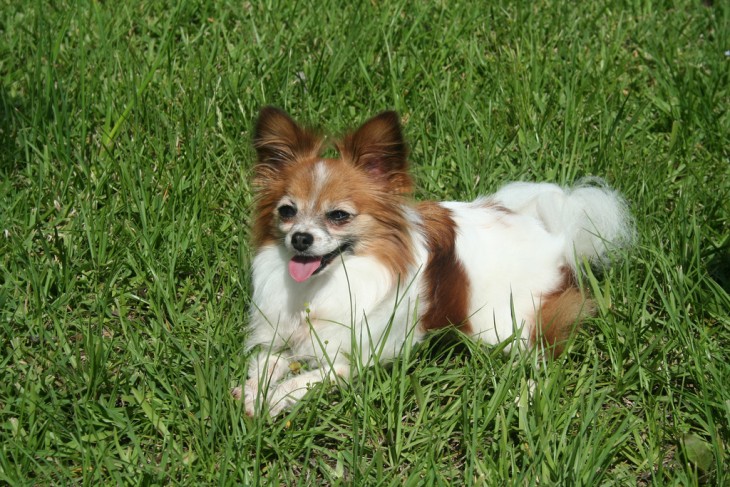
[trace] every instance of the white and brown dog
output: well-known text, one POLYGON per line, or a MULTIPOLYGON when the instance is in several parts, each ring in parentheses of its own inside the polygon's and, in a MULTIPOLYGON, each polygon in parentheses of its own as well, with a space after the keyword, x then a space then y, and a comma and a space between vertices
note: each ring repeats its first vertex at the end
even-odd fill
POLYGON ((592 305, 577 286, 578 261, 601 263, 609 247, 628 242, 633 228, 623 198, 602 184, 582 184, 570 189, 547 183, 510 183, 493 195, 470 202, 414 202, 410 197, 413 184, 408 172, 407 149, 396 112, 383 112, 337 142, 338 158, 322 158, 323 139, 298 125, 282 111, 269 107, 262 109, 255 130, 257 204, 254 228, 253 299, 248 347, 259 349, 250 362, 248 382, 232 391, 236 397, 243 398, 248 415, 263 409, 273 416, 295 403, 306 393, 308 386, 336 375, 348 378, 354 352, 364 364, 394 358, 408 340, 419 341, 431 330, 454 326, 464 333, 493 345, 508 340, 520 347, 549 347, 552 354, 560 353, 564 340, 581 320, 592 312, 592 305), (297 375, 289 375, 291 361, 310 363, 311 369, 297 375))

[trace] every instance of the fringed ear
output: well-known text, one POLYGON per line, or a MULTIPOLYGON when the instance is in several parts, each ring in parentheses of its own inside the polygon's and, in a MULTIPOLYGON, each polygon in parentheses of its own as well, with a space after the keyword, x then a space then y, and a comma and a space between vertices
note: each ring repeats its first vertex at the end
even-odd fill
POLYGON ((354 132, 344 137, 337 147, 343 158, 350 161, 353 165, 364 170, 374 179, 385 184, 389 192, 397 194, 410 193, 413 185, 408 170, 407 156, 408 150, 402 134, 398 114, 393 111, 386 111, 370 119, 354 132))
POLYGON ((274 107, 268 106, 261 109, 256 125, 253 140, 253 144, 258 156, 257 173, 263 177, 272 172, 277 172, 285 165, 304 159, 318 156, 322 145, 321 137, 302 128, 283 111, 274 107))

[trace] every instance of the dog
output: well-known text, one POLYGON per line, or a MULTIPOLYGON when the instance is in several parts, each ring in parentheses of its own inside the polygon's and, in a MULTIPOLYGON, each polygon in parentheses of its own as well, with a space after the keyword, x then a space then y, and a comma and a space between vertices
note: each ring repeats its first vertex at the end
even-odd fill
POLYGON ((301 399, 311 385, 337 377, 348 379, 355 359, 366 365, 395 358, 407 343, 419 343, 430 331, 450 327, 483 342, 528 350, 535 347, 554 356, 560 353, 570 333, 593 312, 594 305, 577 283, 582 263, 606 265, 610 248, 625 245, 631 240, 632 222, 624 198, 597 179, 567 189, 551 183, 511 182, 490 196, 467 202, 415 202, 410 198, 414 185, 408 170, 408 152, 397 113, 389 111, 378 114, 334 144, 339 157, 323 158, 324 139, 275 107, 264 107, 258 117, 252 142, 257 154, 254 183, 257 193, 253 235, 253 292, 247 350, 253 352, 245 384, 232 390, 235 397, 244 401, 245 413, 278 415, 301 399), (298 374, 289 373, 293 363, 308 363, 311 368, 298 374))

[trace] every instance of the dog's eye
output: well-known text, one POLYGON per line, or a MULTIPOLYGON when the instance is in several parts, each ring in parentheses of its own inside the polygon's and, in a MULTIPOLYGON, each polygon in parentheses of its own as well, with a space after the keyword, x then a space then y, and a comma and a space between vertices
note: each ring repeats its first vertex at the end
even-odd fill
POLYGON ((341 210, 333 210, 326 214, 327 218, 333 223, 337 224, 341 224, 347 222, 351 218, 351 214, 345 211, 341 210))
POLYGON ((279 216, 283 219, 290 219, 294 217, 296 215, 297 211, 293 206, 289 205, 284 205, 278 208, 278 210, 279 216))

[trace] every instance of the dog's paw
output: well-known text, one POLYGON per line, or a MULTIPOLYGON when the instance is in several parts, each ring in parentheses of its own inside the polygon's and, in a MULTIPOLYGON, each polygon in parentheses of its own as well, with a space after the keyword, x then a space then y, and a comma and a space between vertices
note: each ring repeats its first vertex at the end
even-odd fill
POLYGON ((241 386, 237 386, 239 387, 236 387, 231 390, 231 394, 235 400, 240 401, 242 397, 243 393, 243 389, 241 386))
POLYGON ((269 407, 269 414, 273 417, 278 415, 284 411, 290 409, 299 401, 303 398, 313 384, 321 382, 321 376, 312 373, 295 376, 277 385, 269 394, 267 398, 267 402, 269 407))
POLYGON ((257 412, 257 403, 262 401, 257 401, 259 393, 258 381, 254 379, 250 379, 246 381, 243 391, 242 399, 244 403, 244 408, 247 415, 251 417, 255 416, 257 412))
POLYGON ((268 413, 272 418, 277 416, 283 412, 291 408, 297 401, 290 396, 285 396, 278 394, 274 394, 269 400, 269 404, 268 413))
POLYGON ((257 412, 258 382, 254 379, 249 379, 243 386, 239 386, 232 389, 231 392, 233 398, 244 403, 244 408, 246 415, 253 417, 257 412))

